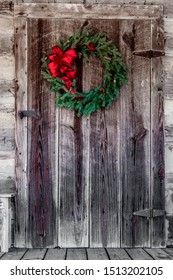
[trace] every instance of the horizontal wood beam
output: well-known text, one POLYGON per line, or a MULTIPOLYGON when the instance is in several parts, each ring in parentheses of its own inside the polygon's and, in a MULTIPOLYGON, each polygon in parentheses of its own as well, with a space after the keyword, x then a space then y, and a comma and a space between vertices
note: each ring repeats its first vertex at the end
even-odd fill
POLYGON ((26 4, 16 4, 14 7, 14 16, 17 17, 40 18, 51 18, 68 19, 68 18, 72 19, 78 17, 85 19, 133 19, 133 18, 138 19, 149 19, 160 18, 163 13, 163 6, 157 5, 111 5, 97 4, 93 5, 79 4, 49 3, 41 4, 31 3, 26 4))

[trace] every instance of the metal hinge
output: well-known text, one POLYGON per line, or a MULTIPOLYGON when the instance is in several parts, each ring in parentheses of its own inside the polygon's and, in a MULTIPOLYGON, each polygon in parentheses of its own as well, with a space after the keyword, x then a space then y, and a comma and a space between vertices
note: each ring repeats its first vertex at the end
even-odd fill
POLYGON ((165 210, 151 209, 143 209, 145 210, 141 210, 134 212, 133 213, 134 216, 139 216, 143 217, 152 218, 160 216, 165 216, 165 210))
POLYGON ((21 119, 23 119, 25 117, 29 117, 38 118, 40 116, 39 113, 38 113, 34 110, 21 110, 23 111, 18 111, 18 114, 21 119))
POLYGON ((165 55, 165 52, 160 50, 143 50, 139 51, 135 51, 134 50, 133 55, 149 58, 153 58, 160 57, 165 55))

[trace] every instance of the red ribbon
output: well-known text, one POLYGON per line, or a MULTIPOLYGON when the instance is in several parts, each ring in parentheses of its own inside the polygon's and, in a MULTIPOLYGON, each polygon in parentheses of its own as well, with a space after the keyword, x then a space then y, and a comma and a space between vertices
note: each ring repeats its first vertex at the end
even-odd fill
POLYGON ((72 65, 74 61, 77 57, 77 53, 76 53, 75 49, 70 49, 63 53, 63 51, 57 46, 53 46, 52 49, 53 54, 49 56, 49 58, 51 61, 48 65, 50 72, 53 77, 59 77, 65 82, 67 89, 71 89, 70 88, 75 77, 77 71, 71 68, 72 65))

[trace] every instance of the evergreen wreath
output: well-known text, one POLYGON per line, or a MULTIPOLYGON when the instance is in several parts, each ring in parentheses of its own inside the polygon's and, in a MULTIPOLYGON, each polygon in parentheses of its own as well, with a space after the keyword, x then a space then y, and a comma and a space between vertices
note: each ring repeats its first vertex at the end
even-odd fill
POLYGON ((76 31, 73 36, 69 37, 67 41, 61 41, 56 45, 52 47, 52 54, 43 59, 43 65, 46 69, 42 73, 44 78, 51 84, 51 91, 56 92, 56 107, 67 107, 68 109, 77 111, 77 115, 85 117, 99 109, 104 107, 109 109, 114 99, 115 100, 118 96, 120 87, 126 83, 127 79, 126 74, 128 67, 123 62, 120 54, 118 50, 111 40, 109 40, 106 34, 102 32, 95 33, 89 28, 84 26, 84 27, 76 31), (90 56, 97 56, 103 65, 105 70, 102 84, 92 90, 84 92, 78 92, 76 86, 76 76, 79 70, 73 68, 77 58, 82 59, 84 63, 87 63, 90 56))

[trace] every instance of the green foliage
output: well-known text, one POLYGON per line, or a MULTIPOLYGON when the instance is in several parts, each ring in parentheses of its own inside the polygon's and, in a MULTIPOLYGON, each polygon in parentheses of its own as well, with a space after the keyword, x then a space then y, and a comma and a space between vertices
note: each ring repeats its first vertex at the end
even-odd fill
MULTIPOLYGON (((83 59, 84 63, 87 63, 90 55, 94 55, 98 57, 104 66, 105 70, 104 77, 102 84, 98 87, 90 91, 84 92, 77 92, 73 93, 67 92, 64 89, 65 84, 64 81, 57 77, 56 78, 52 77, 47 66, 49 61, 46 57, 43 61, 43 65, 46 70, 42 72, 44 78, 50 83, 52 91, 57 93, 56 100, 56 107, 66 107, 70 110, 76 110, 78 115, 85 117, 97 110, 104 107, 109 108, 114 100, 118 97, 119 93, 119 88, 125 84, 127 80, 126 73, 128 70, 128 68, 123 62, 120 54, 113 42, 108 39, 105 33, 101 32, 93 34, 92 30, 85 27, 85 28, 77 30, 74 35, 70 37, 67 41, 63 42, 62 41, 57 44, 64 52, 70 48, 74 48, 80 51, 77 51, 78 57, 83 59), (94 45, 94 50, 90 50, 87 46, 92 44, 94 45)), ((76 90, 75 82, 74 80, 73 86, 73 90, 76 90)))

